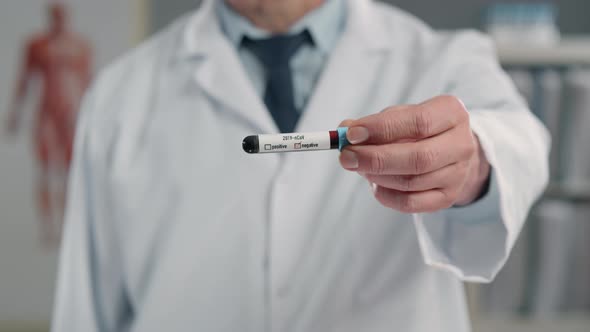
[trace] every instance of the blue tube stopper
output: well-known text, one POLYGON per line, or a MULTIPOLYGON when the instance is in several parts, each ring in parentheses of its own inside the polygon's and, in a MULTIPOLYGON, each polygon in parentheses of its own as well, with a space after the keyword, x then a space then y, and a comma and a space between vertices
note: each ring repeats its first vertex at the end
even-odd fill
POLYGON ((346 136, 348 129, 348 127, 338 127, 337 130, 339 138, 339 151, 343 151, 342 150, 345 146, 350 145, 350 143, 347 138, 346 136))

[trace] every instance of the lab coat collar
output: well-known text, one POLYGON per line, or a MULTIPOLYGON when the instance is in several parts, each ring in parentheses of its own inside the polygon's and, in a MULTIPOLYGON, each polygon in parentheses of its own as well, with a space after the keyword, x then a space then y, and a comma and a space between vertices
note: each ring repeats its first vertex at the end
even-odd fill
MULTIPOLYGON (((348 14, 347 25, 338 44, 332 53, 316 85, 306 108, 297 124, 296 132, 324 130, 328 128, 335 128, 343 119, 353 119, 359 117, 371 105, 373 86, 380 76, 382 61, 385 56, 396 56, 390 52, 393 44, 390 29, 380 20, 382 16, 370 0, 348 0, 348 14)), ((381 110, 375 108, 374 113, 381 110)))
MULTIPOLYGON (((220 36, 224 39, 223 33, 215 7, 215 1, 224 1, 222 0, 203 0, 200 9, 190 17, 186 25, 183 33, 181 46, 178 53, 179 57, 184 58, 196 56, 205 56, 210 55, 213 49, 210 45, 219 43, 220 36)), ((347 1, 347 16, 345 33, 353 35, 360 41, 359 47, 369 50, 383 50, 391 48, 392 44, 388 33, 382 22, 376 19, 372 0, 331 0, 334 1, 347 1)))
MULTIPOLYGON (((311 35, 314 44, 319 50, 325 54, 329 54, 336 44, 344 28, 347 16, 347 7, 344 0, 325 0, 321 6, 307 14, 291 27, 287 33, 289 35, 293 35, 298 34, 307 29, 311 35)), ((244 17, 235 12, 232 8, 223 1, 218 1, 215 8, 222 27, 226 36, 236 48, 239 48, 244 37, 248 37, 254 39, 261 39, 271 37, 272 33, 257 27, 244 17)))
MULTIPOLYGON (((199 10, 190 18, 185 26, 178 52, 180 59, 198 62, 194 75, 196 81, 207 94, 226 107, 222 108, 232 111, 255 131, 266 133, 275 133, 279 131, 273 119, 251 83, 234 47, 224 35, 215 8, 215 0, 204 0, 199 10)), ((372 78, 373 68, 377 65, 375 57, 369 56, 377 51, 385 51, 391 48, 391 42, 388 31, 370 0, 338 0, 348 2, 348 16, 345 29, 316 88, 307 108, 297 126, 297 130, 317 129, 329 123, 333 125, 336 118, 354 116, 352 106, 341 105, 339 112, 326 110, 334 104, 334 96, 350 95, 350 98, 338 98, 353 104, 353 96, 360 97, 364 90, 359 85, 358 79, 364 78, 368 86, 372 78)))
POLYGON ((186 61, 194 64, 193 78, 203 91, 222 106, 216 109, 230 111, 242 121, 250 125, 252 132, 276 132, 278 129, 262 100, 257 94, 237 54, 235 49, 224 35, 219 21, 215 12, 215 0, 203 0, 200 9, 189 18, 181 35, 181 41, 175 61, 186 61))

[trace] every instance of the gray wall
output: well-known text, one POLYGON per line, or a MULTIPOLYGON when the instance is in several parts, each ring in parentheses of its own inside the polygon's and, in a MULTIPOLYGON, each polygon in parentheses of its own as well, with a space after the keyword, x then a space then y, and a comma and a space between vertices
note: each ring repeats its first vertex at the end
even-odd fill
MULTIPOLYGON (((428 0, 385 0, 418 16, 437 28, 446 29, 452 29, 470 27, 481 27, 481 19, 483 11, 487 5, 497 2, 517 2, 513 0, 502 0, 498 1, 488 0, 440 0, 436 1, 428 0)), ((559 24, 563 33, 571 34, 590 33, 590 0, 561 0, 554 2, 559 4, 560 13, 559 24)), ((197 7, 199 0, 149 0, 151 4, 151 25, 154 32, 182 13, 197 7)), ((530 0, 523 0, 519 2, 535 2, 530 0)))
POLYGON ((198 7, 200 0, 148 0, 150 13, 149 24, 152 33, 165 26, 175 18, 186 12, 198 7))

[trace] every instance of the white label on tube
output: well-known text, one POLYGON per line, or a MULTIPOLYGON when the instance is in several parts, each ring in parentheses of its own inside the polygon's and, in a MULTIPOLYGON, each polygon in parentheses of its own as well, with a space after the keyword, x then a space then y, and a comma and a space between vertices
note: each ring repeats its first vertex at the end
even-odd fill
POLYGON ((330 134, 327 130, 326 132, 304 133, 290 133, 271 135, 259 135, 259 153, 291 152, 298 151, 321 150, 329 150, 331 146, 330 134))

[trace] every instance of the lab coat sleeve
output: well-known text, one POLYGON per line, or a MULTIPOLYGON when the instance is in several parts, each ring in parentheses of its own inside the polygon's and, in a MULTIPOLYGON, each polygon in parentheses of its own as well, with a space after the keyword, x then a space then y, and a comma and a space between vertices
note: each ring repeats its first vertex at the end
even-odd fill
POLYGON ((459 97, 469 110, 472 129, 478 138, 492 169, 490 188, 485 196, 470 206, 450 209, 434 213, 414 214, 414 221, 422 254, 427 264, 450 271, 462 280, 474 282, 490 282, 505 263, 532 206, 542 193, 548 181, 548 158, 550 138, 544 126, 533 116, 509 79, 499 66, 492 43, 478 33, 468 32, 458 36, 451 41, 440 61, 448 63, 443 71, 450 78, 446 84, 445 93, 459 97))
POLYGON ((79 119, 76 136, 74 159, 71 169, 64 232, 59 267, 52 326, 52 331, 67 332, 120 331, 129 307, 124 297, 122 272, 116 239, 112 227, 112 210, 109 200, 105 161, 100 151, 103 139, 96 127, 94 100, 91 92, 85 99, 79 119))

